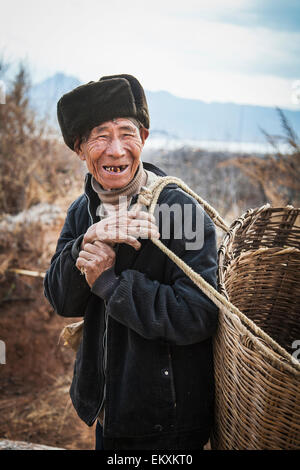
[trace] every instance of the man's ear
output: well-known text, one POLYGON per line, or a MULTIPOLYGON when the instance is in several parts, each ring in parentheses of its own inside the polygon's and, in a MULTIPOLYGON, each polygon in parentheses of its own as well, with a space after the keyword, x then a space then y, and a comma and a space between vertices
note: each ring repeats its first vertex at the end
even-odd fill
POLYGON ((78 156, 82 161, 84 161, 86 160, 82 146, 82 142, 81 139, 77 138, 75 141, 74 146, 74 150, 78 156))
POLYGON ((144 144, 149 135, 149 130, 147 128, 143 127, 141 127, 140 130, 140 134, 143 145, 144 144))

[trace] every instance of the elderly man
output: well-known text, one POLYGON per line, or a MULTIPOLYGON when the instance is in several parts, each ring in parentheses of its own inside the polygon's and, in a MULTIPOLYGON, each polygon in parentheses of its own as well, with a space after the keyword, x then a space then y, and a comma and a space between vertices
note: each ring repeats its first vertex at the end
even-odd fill
POLYGON ((185 235, 175 236, 176 216, 170 217, 170 227, 166 236, 162 236, 162 218, 158 220, 134 204, 142 187, 149 187, 156 178, 167 175, 155 165, 140 161, 142 150, 149 133, 149 114, 144 91, 138 80, 130 75, 103 76, 99 81, 80 86, 63 96, 58 103, 58 118, 64 141, 88 165, 84 192, 70 207, 44 282, 46 296, 57 313, 65 317, 84 317, 83 337, 77 353, 70 393, 73 404, 79 416, 90 427, 96 422, 96 449, 171 449, 202 449, 209 438, 213 415, 214 382, 213 377, 212 336, 217 326, 217 308, 170 259, 151 242, 151 238, 160 238, 162 242, 216 288, 217 262, 216 237, 214 224, 198 203, 174 184, 167 185, 159 196, 158 204, 183 208, 188 204, 191 208, 193 231, 200 230, 195 224, 197 211, 202 214, 204 242, 199 248, 187 247, 185 235))

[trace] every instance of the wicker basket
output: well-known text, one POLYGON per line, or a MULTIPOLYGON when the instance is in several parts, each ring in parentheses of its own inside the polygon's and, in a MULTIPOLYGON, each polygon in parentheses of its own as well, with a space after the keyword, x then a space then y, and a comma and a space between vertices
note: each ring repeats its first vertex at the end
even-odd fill
MULTIPOLYGON (((211 439, 211 449, 300 449, 300 362, 293 355, 293 343, 300 339, 300 210, 289 206, 282 208, 272 208, 268 204, 258 209, 250 209, 229 227, 216 210, 194 192, 180 179, 173 177, 161 177, 154 182, 151 189, 143 187, 139 195, 137 205, 148 206, 149 213, 153 214, 159 195, 164 187, 170 183, 175 183, 200 203, 218 227, 224 230, 226 234, 219 249, 219 285, 217 291, 158 239, 152 239, 153 243, 167 255, 219 308, 219 327, 214 339, 214 358, 216 389, 215 423, 211 439)), ((60 334, 71 345, 70 336, 75 330, 80 336, 84 322, 78 322, 60 334)))
POLYGON ((219 308, 219 327, 214 339, 214 356, 216 387, 215 421, 211 442, 213 449, 300 449, 300 362, 292 355, 294 342, 300 340, 300 320, 299 315, 300 301, 300 210, 289 206, 282 208, 271 208, 269 204, 257 209, 250 209, 229 227, 216 210, 179 179, 174 177, 160 177, 151 187, 142 190, 138 199, 138 204, 149 206, 149 213, 153 214, 160 192, 168 183, 175 183, 199 202, 218 227, 227 232, 219 249, 219 287, 218 292, 158 239, 152 239, 153 243, 180 267, 183 271, 219 308))
POLYGON ((214 343, 214 351, 216 390, 215 424, 211 440, 213 449, 300 449, 300 370, 298 361, 293 355, 293 342, 300 339, 300 210, 289 206, 282 208, 272 208, 267 205, 257 209, 248 211, 233 223, 224 238, 219 249, 219 291, 246 316, 244 320, 225 308, 221 308, 218 331, 214 343))

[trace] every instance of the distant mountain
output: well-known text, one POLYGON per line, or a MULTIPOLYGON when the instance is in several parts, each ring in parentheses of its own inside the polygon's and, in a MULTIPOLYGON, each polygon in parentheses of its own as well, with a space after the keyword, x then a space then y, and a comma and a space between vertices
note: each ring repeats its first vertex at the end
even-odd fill
MULTIPOLYGON (((261 128, 270 134, 275 135, 282 134, 281 122, 275 108, 249 105, 243 105, 231 103, 206 102, 199 100, 188 99, 177 97, 166 91, 153 92, 145 90, 150 113, 150 127, 152 138, 159 137, 178 139, 204 140, 232 142, 267 142, 260 129, 261 128)), ((76 77, 67 76, 62 73, 57 74, 33 86, 30 96, 31 103, 41 116, 47 115, 51 123, 57 126, 56 109, 57 100, 65 93, 82 84, 76 77)), ((294 111, 282 109, 288 121, 298 134, 300 130, 300 111, 294 111)))
POLYGON ((39 83, 32 86, 29 97, 33 107, 41 117, 48 117, 52 125, 58 126, 56 115, 56 110, 57 102, 62 95, 70 91, 82 83, 75 77, 67 76, 62 73, 58 73, 39 83))

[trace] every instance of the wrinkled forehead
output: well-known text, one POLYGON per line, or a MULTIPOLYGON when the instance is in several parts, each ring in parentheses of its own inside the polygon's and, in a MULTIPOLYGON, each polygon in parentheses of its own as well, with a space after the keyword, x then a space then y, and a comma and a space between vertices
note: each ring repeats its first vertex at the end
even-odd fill
POLYGON ((142 127, 141 123, 136 119, 134 118, 129 117, 127 118, 116 118, 112 120, 113 122, 118 124, 119 123, 124 124, 124 121, 128 123, 128 121, 132 122, 139 130, 141 126, 142 127))
POLYGON ((111 120, 103 122, 97 126, 93 128, 91 132, 98 131, 101 129, 105 129, 108 130, 113 127, 121 128, 125 127, 129 127, 133 128, 134 127, 138 129, 140 129, 141 125, 136 119, 130 117, 126 118, 120 117, 122 118, 114 118, 111 120))

